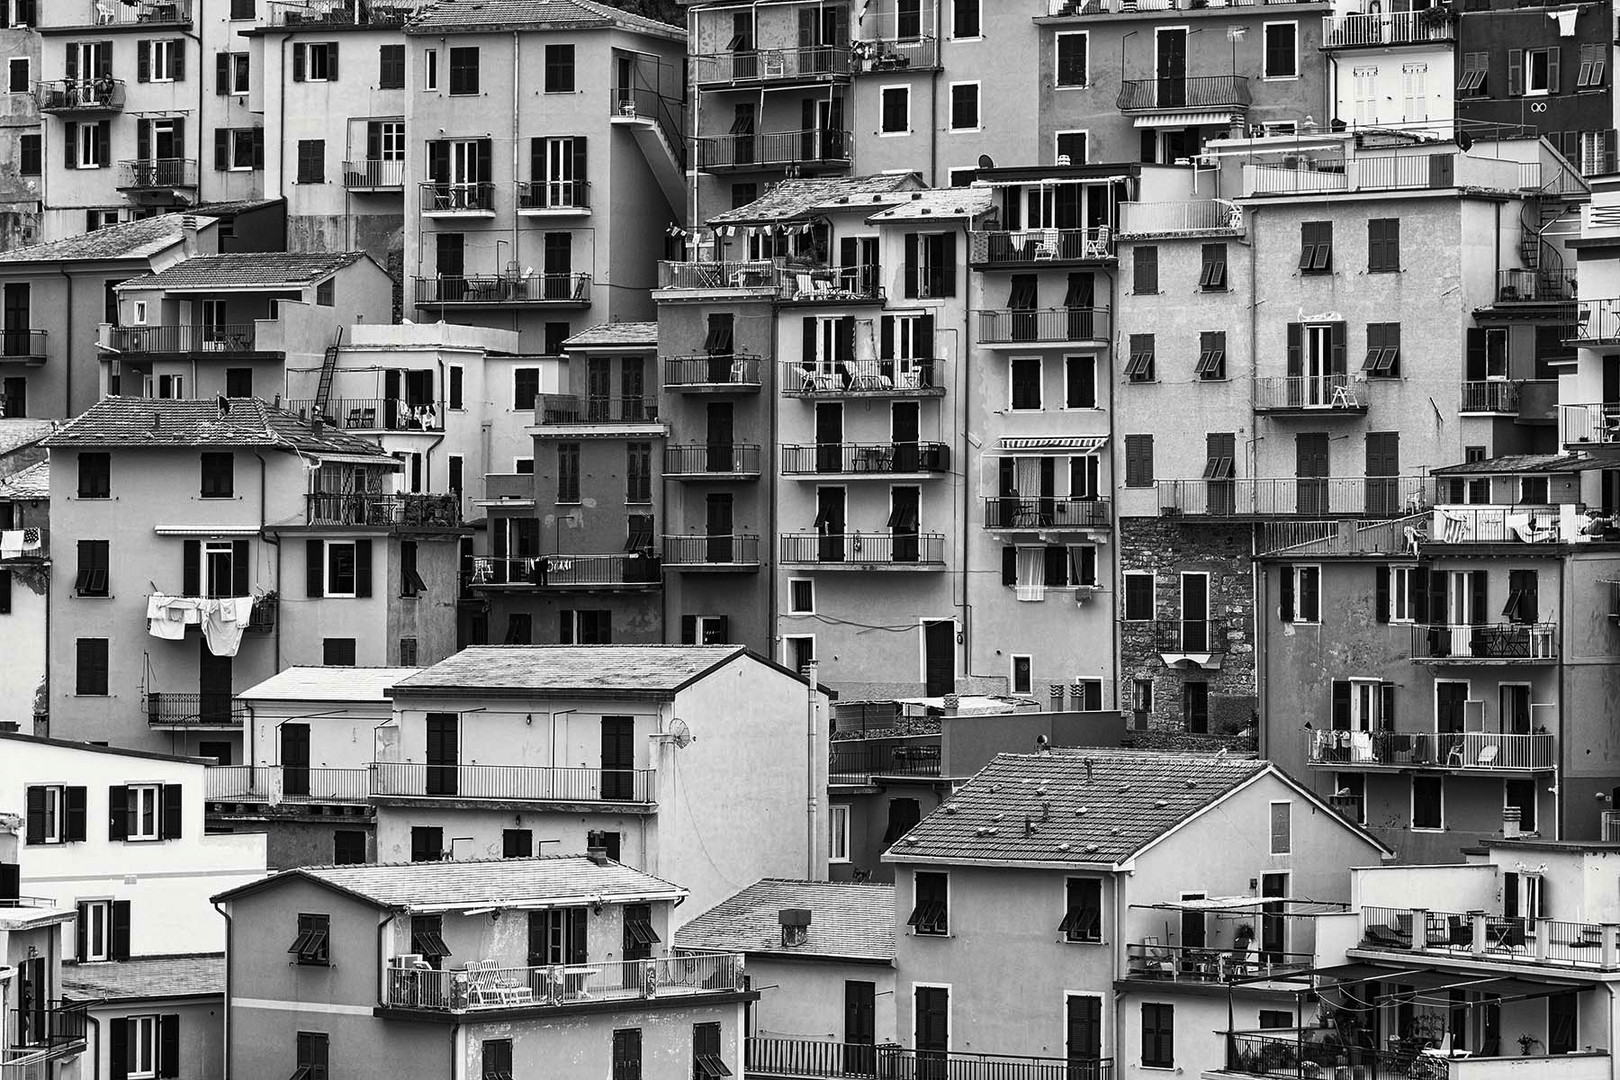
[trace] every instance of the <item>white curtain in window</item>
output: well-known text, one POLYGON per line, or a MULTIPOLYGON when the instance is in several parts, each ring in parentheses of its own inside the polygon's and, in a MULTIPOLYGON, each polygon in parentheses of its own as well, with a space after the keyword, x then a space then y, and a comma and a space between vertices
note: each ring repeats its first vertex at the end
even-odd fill
POLYGON ((1038 602, 1043 600, 1046 580, 1045 569, 1045 549, 1037 546, 1021 546, 1017 548, 1016 565, 1017 578, 1016 587, 1016 596, 1019 601, 1038 602))
POLYGON ((1020 496, 1024 498, 1033 498, 1041 495, 1041 459, 1037 457, 1021 457, 1016 459, 1015 474, 1017 489, 1020 496))

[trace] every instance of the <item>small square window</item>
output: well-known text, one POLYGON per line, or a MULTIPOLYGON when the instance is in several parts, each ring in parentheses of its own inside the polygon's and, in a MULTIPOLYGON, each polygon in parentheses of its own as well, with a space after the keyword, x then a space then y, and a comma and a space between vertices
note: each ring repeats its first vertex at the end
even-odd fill
POLYGON ((806 578, 790 579, 789 585, 790 607, 790 614, 813 614, 815 610, 815 592, 813 579, 806 578))

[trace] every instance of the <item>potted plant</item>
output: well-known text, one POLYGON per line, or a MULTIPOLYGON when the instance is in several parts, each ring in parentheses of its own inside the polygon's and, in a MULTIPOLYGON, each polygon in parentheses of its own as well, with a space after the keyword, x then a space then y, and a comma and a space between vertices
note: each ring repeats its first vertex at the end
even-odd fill
POLYGON ((1255 932, 1252 923, 1240 923, 1235 927, 1234 934, 1235 950, 1240 954, 1246 952, 1254 940, 1255 932))
POLYGON ((1521 1056, 1527 1057, 1532 1056, 1532 1048, 1542 1045, 1541 1040, 1533 1035, 1528 1033, 1525 1033, 1516 1038, 1521 1050, 1521 1056))

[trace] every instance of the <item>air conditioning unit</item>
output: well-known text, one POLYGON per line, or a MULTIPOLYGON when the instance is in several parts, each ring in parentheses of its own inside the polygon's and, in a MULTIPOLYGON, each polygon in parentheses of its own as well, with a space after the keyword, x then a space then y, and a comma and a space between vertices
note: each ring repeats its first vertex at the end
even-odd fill
POLYGON ((422 954, 401 954, 389 958, 389 966, 398 968, 411 969, 423 965, 424 961, 422 954))

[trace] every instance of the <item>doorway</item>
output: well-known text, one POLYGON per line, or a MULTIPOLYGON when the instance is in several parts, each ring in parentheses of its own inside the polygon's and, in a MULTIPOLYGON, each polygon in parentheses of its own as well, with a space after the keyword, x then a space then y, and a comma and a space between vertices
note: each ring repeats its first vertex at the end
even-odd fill
POLYGON ((923 622, 925 696, 938 697, 955 692, 956 658, 956 625, 954 620, 932 620, 923 622))
POLYGON ((283 723, 280 728, 280 757, 283 794, 287 796, 308 796, 310 792, 310 729, 307 723, 283 723))

